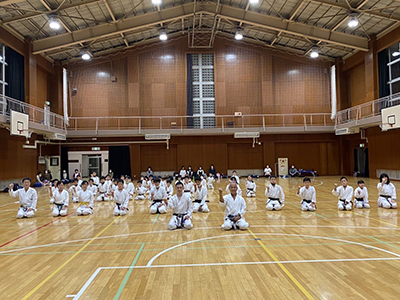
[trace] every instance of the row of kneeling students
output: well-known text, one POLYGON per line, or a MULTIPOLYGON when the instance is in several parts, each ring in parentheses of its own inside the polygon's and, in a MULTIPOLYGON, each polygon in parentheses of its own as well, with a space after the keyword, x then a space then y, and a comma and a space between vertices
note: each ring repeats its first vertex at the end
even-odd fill
MULTIPOLYGON (((72 195, 72 202, 78 202, 77 215, 92 215, 95 197, 98 201, 113 200, 115 204, 113 215, 127 215, 129 199, 130 201, 136 193, 135 199, 144 201, 146 193, 151 202, 150 213, 154 214, 158 213, 162 214, 167 213, 167 209, 171 210, 172 218, 168 225, 168 229, 184 228, 189 229, 193 227, 192 221, 192 213, 201 212, 208 213, 209 209, 206 201, 208 192, 206 184, 202 178, 196 178, 194 183, 186 176, 183 181, 176 181, 175 185, 176 193, 174 194, 170 180, 163 185, 158 177, 153 180, 153 184, 150 189, 143 187, 141 179, 134 188, 132 183, 119 179, 116 185, 111 188, 104 188, 105 180, 101 179, 98 186, 93 185, 93 180, 74 183, 69 189, 72 195)), ((236 177, 232 177, 226 188, 228 195, 222 196, 223 189, 219 188, 219 205, 225 208, 224 223, 221 227, 225 230, 236 229, 245 229, 249 226, 244 217, 246 210, 246 202, 242 195, 242 191, 236 177)), ((337 205, 339 210, 353 210, 353 196, 354 198, 354 207, 360 209, 369 209, 368 191, 363 180, 358 180, 358 187, 354 190, 348 183, 346 177, 341 177, 339 186, 335 183, 332 193, 339 198, 337 205)), ((9 196, 18 197, 20 206, 16 218, 33 218, 36 210, 37 198, 37 191, 30 187, 31 183, 30 178, 23 178, 23 188, 13 191, 13 183, 9 188, 9 196)), ((60 181, 49 187, 51 201, 54 205, 52 211, 53 217, 66 216, 69 204, 70 196, 63 183, 60 181)), ((397 207, 395 186, 391 183, 388 175, 383 173, 377 186, 378 192, 378 207, 393 209, 397 207)), ((270 176, 270 184, 266 187, 265 194, 267 200, 266 209, 271 211, 283 209, 285 202, 285 194, 281 186, 276 183, 276 176, 270 176)), ((309 178, 304 178, 302 187, 298 187, 296 195, 301 198, 301 210, 306 211, 316 211, 316 192, 309 178)), ((256 195, 256 184, 249 175, 246 184, 246 197, 252 197, 256 195)))

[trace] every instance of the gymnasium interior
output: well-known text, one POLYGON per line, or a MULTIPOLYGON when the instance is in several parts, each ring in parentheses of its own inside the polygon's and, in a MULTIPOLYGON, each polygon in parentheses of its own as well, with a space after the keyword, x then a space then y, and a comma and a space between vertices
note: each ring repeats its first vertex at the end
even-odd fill
POLYGON ((0 235, 0 299, 399 299, 400 237, 397 210, 378 207, 378 185, 382 173, 387 174, 396 188, 400 187, 400 35, 400 1, 388 0, 80 0, 3 0, 0 4, 0 191, 0 235), (67 217, 52 217, 48 185, 35 187, 38 197, 35 217, 17 219, 18 199, 10 196, 7 189, 11 183, 22 185, 22 179, 28 177, 37 184, 38 173, 48 169, 53 179, 71 179, 76 168, 87 181, 95 171, 98 175, 129 176, 135 186, 150 167, 156 177, 172 177, 183 168, 204 169, 207 175, 212 164, 219 175, 206 197, 210 213, 193 213, 193 229, 167 230, 171 214, 149 214, 150 200, 130 200, 127 216, 113 216, 114 201, 94 201, 93 215, 76 216, 78 204, 70 202, 67 217), (223 231, 224 209, 219 206, 219 187, 228 195, 227 186, 233 171, 237 172, 247 207, 245 217, 250 226, 245 230, 223 231), (355 190, 360 179, 364 181, 369 193, 370 209, 337 210, 337 197, 331 192, 344 175, 355 190), (270 182, 263 172, 268 165, 285 193, 285 206, 279 211, 267 211, 265 191, 270 182), (301 199, 295 194, 307 176, 316 190, 316 212, 301 211, 301 199), (255 197, 245 197, 247 175, 252 176, 257 188, 255 197), (298 170, 300 176, 287 176, 292 165, 298 170))

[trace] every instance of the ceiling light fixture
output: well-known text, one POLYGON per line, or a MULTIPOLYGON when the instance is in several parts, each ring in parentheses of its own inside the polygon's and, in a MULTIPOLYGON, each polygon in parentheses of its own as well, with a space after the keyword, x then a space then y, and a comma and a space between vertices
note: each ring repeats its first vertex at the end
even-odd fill
POLYGON ((243 38, 243 33, 242 29, 238 28, 235 34, 235 39, 238 40, 242 40, 243 38))
POLYGON ((162 0, 152 0, 153 5, 161 5, 162 4, 162 0))
POLYGON ((358 17, 357 13, 351 13, 349 16, 349 18, 348 27, 353 28, 357 27, 359 24, 358 17))
POLYGON ((249 0, 249 3, 253 5, 260 3, 259 2, 259 0, 249 0))
POLYGON ((167 34, 165 30, 166 29, 161 29, 159 32, 159 39, 162 41, 166 41, 168 38, 167 34))
POLYGON ((49 27, 54 30, 59 30, 61 27, 61 25, 57 17, 53 16, 51 18, 50 16, 49 23, 49 27))
POLYGON ((90 61, 93 57, 92 53, 90 51, 84 50, 82 53, 81 58, 86 61, 90 61))
POLYGON ((318 47, 314 47, 311 49, 310 56, 312 58, 318 58, 319 56, 319 54, 318 47))

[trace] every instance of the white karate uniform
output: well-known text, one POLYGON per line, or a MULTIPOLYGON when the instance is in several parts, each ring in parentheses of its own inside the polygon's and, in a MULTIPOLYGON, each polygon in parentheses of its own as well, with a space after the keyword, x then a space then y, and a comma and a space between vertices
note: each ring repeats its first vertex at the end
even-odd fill
POLYGON ((158 212, 161 214, 167 213, 165 204, 162 200, 167 198, 166 190, 160 186, 159 185, 158 190, 155 186, 151 191, 150 194, 153 195, 152 200, 153 201, 150 207, 150 213, 153 214, 157 213, 158 212), (162 204, 161 205, 161 206, 158 205, 162 204), (157 202, 154 201, 156 200, 157 202))
POLYGON ((274 187, 271 183, 269 186, 269 193, 267 187, 265 191, 265 195, 268 199, 267 202, 266 209, 270 211, 275 210, 280 210, 284 207, 285 195, 282 188, 277 184, 276 183, 274 187), (280 200, 275 200, 278 199, 280 200))
POLYGON ((203 178, 201 181, 201 185, 206 188, 207 182, 205 181, 207 180, 203 178))
POLYGON ((180 169, 179 175, 180 175, 182 179, 186 176, 186 170, 182 169, 181 171, 180 169))
POLYGON ((397 208, 396 195, 396 191, 395 186, 391 183, 387 184, 383 184, 383 186, 381 182, 377 185, 379 195, 378 202, 378 207, 388 208, 397 208), (388 197, 381 197, 383 196, 390 196, 388 197))
POLYGON ((50 204, 54 203, 54 194, 57 189, 57 187, 53 186, 51 187, 52 191, 53 197, 50 197, 50 204))
POLYGON ((194 191, 194 185, 190 180, 189 182, 185 183, 187 182, 182 183, 184 184, 184 193, 188 195, 190 197, 192 192, 194 191))
POLYGON ((139 187, 138 185, 136 188, 136 192, 137 194, 135 199, 138 200, 144 200, 145 198, 146 189, 143 185, 139 187))
POLYGON ((207 188, 204 186, 200 185, 200 187, 197 186, 197 190, 195 186, 194 189, 194 196, 193 194, 195 203, 193 205, 193 212, 195 213, 199 212, 199 209, 201 205, 202 207, 202 212, 207 213, 209 212, 209 209, 206 202, 207 194, 207 188))
POLYGON ((235 175, 235 176, 232 175, 231 177, 235 177, 236 178, 236 182, 239 186, 240 183, 240 179, 239 176, 235 175))
POLYGON ((227 195, 223 196, 223 202, 219 202, 220 207, 225 207, 225 216, 223 225, 221 226, 223 230, 229 230, 233 228, 235 229, 238 227, 244 231, 249 225, 245 220, 244 215, 246 211, 246 203, 243 197, 236 195, 235 200, 230 193, 227 195), (231 219, 236 216, 240 216, 242 218, 235 222, 231 219))
POLYGON ((172 230, 183 227, 187 229, 192 229, 193 225, 191 221, 193 209, 193 204, 190 197, 186 194, 182 193, 184 194, 179 198, 176 194, 168 201, 168 207, 172 212, 173 215, 168 225, 168 229, 172 230), (190 219, 185 219, 186 214, 190 219))
POLYGON ((69 192, 70 192, 72 197, 72 201, 73 203, 77 203, 79 202, 77 193, 83 189, 78 185, 73 185, 69 188, 69 192))
POLYGON ((126 190, 128 194, 129 198, 129 200, 132 200, 133 199, 133 195, 135 191, 135 188, 133 183, 131 182, 130 181, 127 185, 126 190))
POLYGON ((256 184, 255 182, 251 180, 252 181, 247 181, 246 184, 246 196, 249 197, 255 197, 256 193, 255 195, 256 189, 256 184))
POLYGON ((52 213, 53 217, 64 216, 68 215, 67 214, 67 210, 69 203, 69 196, 68 191, 64 190, 60 193, 58 189, 58 188, 53 192, 54 202, 54 207, 53 205, 52 213))
POLYGON ((19 201, 20 207, 17 214, 17 218, 19 219, 24 217, 29 218, 35 217, 34 216, 34 212, 36 211, 37 199, 37 194, 36 190, 30 187, 26 191, 25 188, 19 189, 15 191, 10 190, 9 195, 13 197, 19 197, 19 201), (28 212, 28 209, 32 209, 32 210, 28 212))
POLYGON ((106 180, 105 183, 107 187, 107 194, 109 197, 109 199, 112 199, 111 194, 112 189, 112 185, 113 185, 111 180, 106 180))
POLYGON ((214 189, 213 183, 215 180, 213 176, 209 177, 207 177, 207 188, 210 189, 214 189))
POLYGON ((173 196, 173 192, 174 192, 172 184, 169 186, 167 185, 165 188, 167 194, 167 198, 168 200, 173 196))
POLYGON ((369 197, 367 188, 365 186, 362 190, 359 186, 355 190, 354 194, 355 200, 355 207, 359 209, 365 208, 369 209, 370 208, 369 201, 369 197))
POLYGON ((91 191, 94 197, 96 196, 97 190, 97 186, 94 185, 90 186, 90 185, 86 188, 91 191))
POLYGON ((88 215, 93 213, 92 208, 93 208, 94 198, 92 192, 88 190, 84 191, 85 190, 80 190, 77 194, 79 201, 79 206, 77 210, 77 215, 88 215))
POLYGON ((272 169, 270 168, 265 168, 264 171, 264 175, 266 176, 270 176, 272 171, 272 169))
POLYGON ((115 206, 114 210, 113 215, 117 216, 120 215, 127 215, 128 206, 129 200, 129 196, 128 192, 124 189, 121 191, 120 191, 117 189, 114 193, 114 200, 116 205, 115 206), (122 208, 125 208, 123 211, 122 208))
POLYGON ((94 176, 96 177, 91 177, 91 179, 93 179, 95 185, 98 186, 100 182, 100 180, 98 176, 94 176))
POLYGON ((304 185, 296 195, 302 199, 301 204, 301 209, 304 211, 315 211, 316 207, 315 205, 316 203, 316 191, 314 187, 313 186, 309 186, 309 188, 306 188, 304 185), (314 206, 310 205, 313 204, 314 204, 314 206))
POLYGON ((351 186, 347 186, 346 189, 342 186, 338 186, 335 192, 334 188, 332 191, 332 194, 338 197, 339 197, 338 205, 338 209, 341 210, 352 210, 352 203, 353 193, 353 189, 351 186))
MULTIPOLYGON (((237 194, 240 196, 242 196, 242 191, 238 183, 237 186, 237 194)), ((229 182, 226 188, 226 192, 230 193, 229 187, 230 183, 229 182)))
POLYGON ((105 181, 104 183, 100 183, 98 186, 98 190, 99 194, 97 198, 97 201, 101 201, 110 200, 109 196, 108 195, 109 191, 109 187, 107 183, 105 181))

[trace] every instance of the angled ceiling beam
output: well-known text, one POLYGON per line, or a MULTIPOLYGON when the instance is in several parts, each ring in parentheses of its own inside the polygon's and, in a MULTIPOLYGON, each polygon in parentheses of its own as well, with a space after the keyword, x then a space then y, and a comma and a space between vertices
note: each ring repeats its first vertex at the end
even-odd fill
MULTIPOLYGON (((7 24, 28 19, 34 17, 42 15, 54 14, 60 11, 62 11, 71 8, 89 4, 101 1, 102 0, 83 0, 83 1, 71 3, 67 3, 63 5, 63 6, 53 10, 41 11, 34 12, 30 13, 27 13, 23 15, 6 19, 1 23, 3 24, 7 24)), ((3 2, 0 2, 1 5, 4 5, 3 2)), ((22 1, 17 1, 20 2, 22 1)))
POLYGON ((84 29, 62 34, 49 38, 37 40, 33 43, 33 53, 38 54, 63 47, 89 42, 96 39, 118 35, 130 31, 153 26, 163 23, 191 16, 193 13, 193 3, 189 3, 184 5, 178 6, 128 18, 114 22, 99 25, 84 29))
MULTIPOLYGON (((258 13, 249 11, 245 12, 241 9, 223 5, 220 9, 220 17, 229 19, 234 21, 274 30, 310 39, 351 48, 363 51, 368 51, 368 39, 340 32, 336 32, 331 30, 302 23, 265 15, 258 13)), ((203 8, 210 10, 206 8, 210 4, 205 4, 203 8)))
MULTIPOLYGON (((377 11, 363 10, 360 8, 367 2, 363 1, 362 4, 357 7, 353 8, 349 8, 347 4, 345 3, 336 2, 325 0, 307 0, 311 2, 321 3, 330 6, 343 9, 350 10, 354 12, 365 14, 372 16, 378 17, 389 20, 393 21, 400 22, 400 18, 394 16, 390 14, 382 13, 377 11)), ((383 6, 382 10, 385 9, 383 6)))
MULTIPOLYGON (((221 18, 262 28, 273 30, 327 43, 338 45, 362 51, 368 51, 368 39, 340 32, 336 32, 331 30, 266 15, 220 4, 218 8, 216 3, 199 3, 196 8, 196 13, 200 13, 211 14, 215 16, 215 12, 218 11, 217 16, 221 18)), ((151 26, 155 26, 161 22, 169 22, 174 20, 192 16, 194 11, 194 7, 192 3, 186 4, 162 10, 128 18, 111 23, 98 25, 88 28, 34 41, 33 44, 33 54, 39 54, 48 51, 81 43, 89 42, 95 39, 118 35, 122 33, 151 26)))

